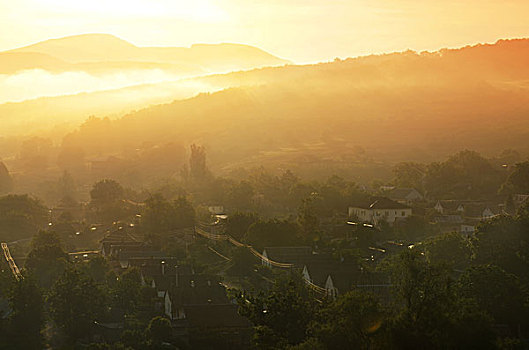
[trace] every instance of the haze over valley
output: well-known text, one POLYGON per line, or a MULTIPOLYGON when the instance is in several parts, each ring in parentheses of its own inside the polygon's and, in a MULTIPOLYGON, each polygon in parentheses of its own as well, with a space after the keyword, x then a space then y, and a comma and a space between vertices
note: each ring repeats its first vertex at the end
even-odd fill
MULTIPOLYGON (((492 44, 480 44, 462 48, 418 53, 411 51, 368 56, 308 65, 295 65, 255 48, 236 45, 205 45, 182 49, 138 48, 109 35, 83 35, 48 41, 2 54, 25 54, 40 49, 39 55, 54 54, 78 67, 76 72, 59 64, 44 66, 30 59, 25 67, 32 70, 11 70, 11 74, 54 74, 53 86, 62 74, 87 75, 102 82, 117 71, 126 79, 135 79, 135 71, 151 77, 150 70, 136 70, 135 65, 174 65, 181 61, 207 68, 208 72, 187 72, 177 80, 139 84, 139 80, 129 87, 40 98, 0 105, 4 148, 1 155, 7 163, 17 159, 20 142, 38 130, 51 138, 58 152, 73 148, 82 150, 88 158, 110 156, 130 158, 128 148, 141 149, 145 143, 161 146, 175 141, 180 144, 201 143, 209 149, 212 165, 227 172, 239 167, 250 168, 259 164, 268 164, 276 169, 290 163, 305 168, 324 160, 339 168, 344 167, 343 156, 360 163, 366 161, 393 164, 404 160, 427 161, 439 160, 461 149, 472 149, 493 156, 510 147, 527 153, 529 67, 522 63, 529 58, 529 39, 501 40, 492 44), (105 56, 95 48, 100 39, 105 50, 105 56), (209 74, 228 69, 236 72, 209 74)), ((40 92, 40 82, 50 83, 45 79, 27 85, 40 92)), ((63 79, 86 87, 84 79, 63 79)), ((166 68, 155 68, 164 77, 170 74, 166 68)), ((56 167, 51 158, 49 166, 56 167)))
POLYGON ((529 2, 525 0, 420 1, 416 0, 90 0, 0 0, 0 350, 259 350, 445 350, 450 349, 529 350, 529 2))

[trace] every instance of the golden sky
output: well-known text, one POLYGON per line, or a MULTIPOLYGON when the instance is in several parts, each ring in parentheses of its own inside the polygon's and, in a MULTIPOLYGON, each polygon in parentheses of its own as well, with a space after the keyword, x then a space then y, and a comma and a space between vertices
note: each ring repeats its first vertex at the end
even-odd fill
POLYGON ((0 50, 5 50, 52 38, 84 33, 110 33, 140 46, 188 46, 194 43, 236 42, 253 45, 298 63, 314 62, 374 53, 407 50, 433 50, 443 47, 456 47, 481 42, 493 42, 500 38, 529 37, 529 0, 523 0, 323 0, 83 0, 0 0, 0 50))

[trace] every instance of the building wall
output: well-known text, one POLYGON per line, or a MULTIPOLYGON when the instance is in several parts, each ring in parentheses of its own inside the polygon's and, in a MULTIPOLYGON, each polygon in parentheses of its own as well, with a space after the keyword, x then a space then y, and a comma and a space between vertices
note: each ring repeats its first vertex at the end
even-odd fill
POLYGON ((368 222, 376 224, 383 220, 391 224, 392 224, 398 219, 406 218, 412 215, 412 208, 398 209, 368 209, 356 207, 349 207, 349 216, 356 216, 360 222, 368 222))

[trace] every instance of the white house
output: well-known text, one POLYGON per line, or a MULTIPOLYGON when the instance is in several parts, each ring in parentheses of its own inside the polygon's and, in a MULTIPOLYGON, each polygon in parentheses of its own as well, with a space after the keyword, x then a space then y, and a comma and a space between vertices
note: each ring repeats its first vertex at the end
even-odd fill
POLYGON ((368 222, 376 225, 383 221, 392 224, 399 220, 404 219, 412 215, 412 208, 406 205, 394 201, 387 198, 376 198, 371 201, 354 207, 349 207, 349 212, 348 210, 349 217, 356 217, 361 222, 368 222))

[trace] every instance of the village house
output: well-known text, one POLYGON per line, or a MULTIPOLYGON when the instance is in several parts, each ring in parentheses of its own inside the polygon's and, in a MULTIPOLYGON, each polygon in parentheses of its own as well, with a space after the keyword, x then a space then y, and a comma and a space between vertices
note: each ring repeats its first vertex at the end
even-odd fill
POLYGON ((324 255, 314 254, 303 267, 302 274, 305 281, 311 286, 315 286, 315 289, 330 297, 335 298, 339 295, 351 290, 356 284, 358 277, 361 272, 356 262, 352 262, 337 260, 329 255, 324 255))
POLYGON ((348 213, 350 218, 355 218, 360 222, 365 222, 378 225, 383 221, 391 225, 397 221, 402 220, 412 215, 412 208, 404 204, 399 203, 390 199, 382 197, 375 197, 370 200, 355 206, 349 207, 348 213))
POLYGON ((192 344, 208 334, 222 334, 222 342, 226 343, 232 348, 236 348, 249 345, 252 325, 247 319, 239 315, 237 305, 228 299, 225 286, 221 282, 219 276, 207 274, 195 274, 194 270, 187 266, 177 267, 171 271, 172 278, 170 283, 165 280, 165 291, 160 293, 160 282, 156 287, 158 294, 162 299, 162 311, 171 320, 174 332, 192 344))
POLYGON ((434 210, 441 214, 448 215, 458 215, 464 218, 479 220, 489 219, 498 215, 501 211, 500 207, 494 204, 475 201, 442 200, 438 200, 434 206, 434 210))
POLYGON ((414 188, 395 188, 387 193, 387 197, 399 203, 407 205, 411 205, 416 202, 424 200, 424 196, 414 188))

